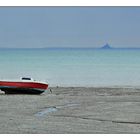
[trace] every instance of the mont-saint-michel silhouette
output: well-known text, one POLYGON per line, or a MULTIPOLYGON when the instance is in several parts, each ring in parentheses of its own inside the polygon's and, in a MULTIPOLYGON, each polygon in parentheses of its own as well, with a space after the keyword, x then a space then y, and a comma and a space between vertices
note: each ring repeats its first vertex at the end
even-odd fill
POLYGON ((111 46, 107 43, 105 45, 99 48, 100 49, 106 50, 115 49, 115 50, 118 49, 122 49, 120 50, 124 49, 122 50, 128 49, 132 50, 130 49, 136 49, 140 50, 140 48, 138 47, 115 47, 115 48, 111 46))
POLYGON ((105 45, 100 48, 102 49, 113 49, 108 43, 106 44, 105 45))

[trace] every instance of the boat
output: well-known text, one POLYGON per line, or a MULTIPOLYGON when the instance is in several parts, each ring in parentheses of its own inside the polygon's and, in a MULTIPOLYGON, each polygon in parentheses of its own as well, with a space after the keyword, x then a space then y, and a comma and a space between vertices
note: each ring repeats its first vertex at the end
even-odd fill
POLYGON ((21 77, 21 79, 19 80, 0 80, 0 90, 5 92, 5 94, 10 94, 15 93, 18 94, 16 93, 20 94, 18 93, 23 94, 40 94, 44 92, 48 87, 48 84, 44 82, 36 81, 31 78, 25 77, 21 77))

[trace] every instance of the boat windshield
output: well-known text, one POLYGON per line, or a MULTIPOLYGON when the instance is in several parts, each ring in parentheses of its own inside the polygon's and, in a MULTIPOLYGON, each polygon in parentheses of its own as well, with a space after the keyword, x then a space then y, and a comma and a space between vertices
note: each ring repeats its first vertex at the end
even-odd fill
POLYGON ((29 78, 23 77, 22 80, 31 80, 31 78, 29 78))

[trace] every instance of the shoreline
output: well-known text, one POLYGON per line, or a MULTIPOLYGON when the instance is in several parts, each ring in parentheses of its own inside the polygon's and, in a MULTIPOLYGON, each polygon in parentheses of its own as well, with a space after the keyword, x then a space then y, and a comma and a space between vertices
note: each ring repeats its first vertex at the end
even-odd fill
POLYGON ((140 84, 136 85, 137 84, 133 85, 49 85, 49 87, 63 87, 61 88, 65 87, 69 87, 67 88, 72 87, 76 88, 79 87, 83 87, 81 88, 85 87, 89 88, 93 87, 98 88, 109 88, 107 87, 111 88, 118 87, 120 88, 127 87, 125 88, 130 87, 140 87, 140 84))
POLYGON ((98 85, 100 86, 87 86, 89 85, 83 86, 70 86, 60 85, 56 85, 54 86, 48 86, 51 88, 58 88, 56 87, 61 88, 140 88, 140 85, 114 85, 102 86, 98 85))

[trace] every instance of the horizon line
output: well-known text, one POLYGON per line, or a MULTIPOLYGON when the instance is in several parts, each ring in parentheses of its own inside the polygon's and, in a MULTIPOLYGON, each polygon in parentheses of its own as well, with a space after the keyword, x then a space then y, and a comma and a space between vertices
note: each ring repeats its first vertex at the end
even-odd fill
POLYGON ((29 48, 23 47, 7 47, 3 48, 0 48, 1 49, 100 49, 105 50, 118 49, 140 49, 140 47, 132 47, 134 48, 130 47, 118 47, 120 48, 116 47, 118 48, 114 47, 116 48, 112 47, 108 48, 98 47, 99 48, 95 47, 97 48, 93 47, 37 47, 39 48, 35 47, 27 47, 29 48))

